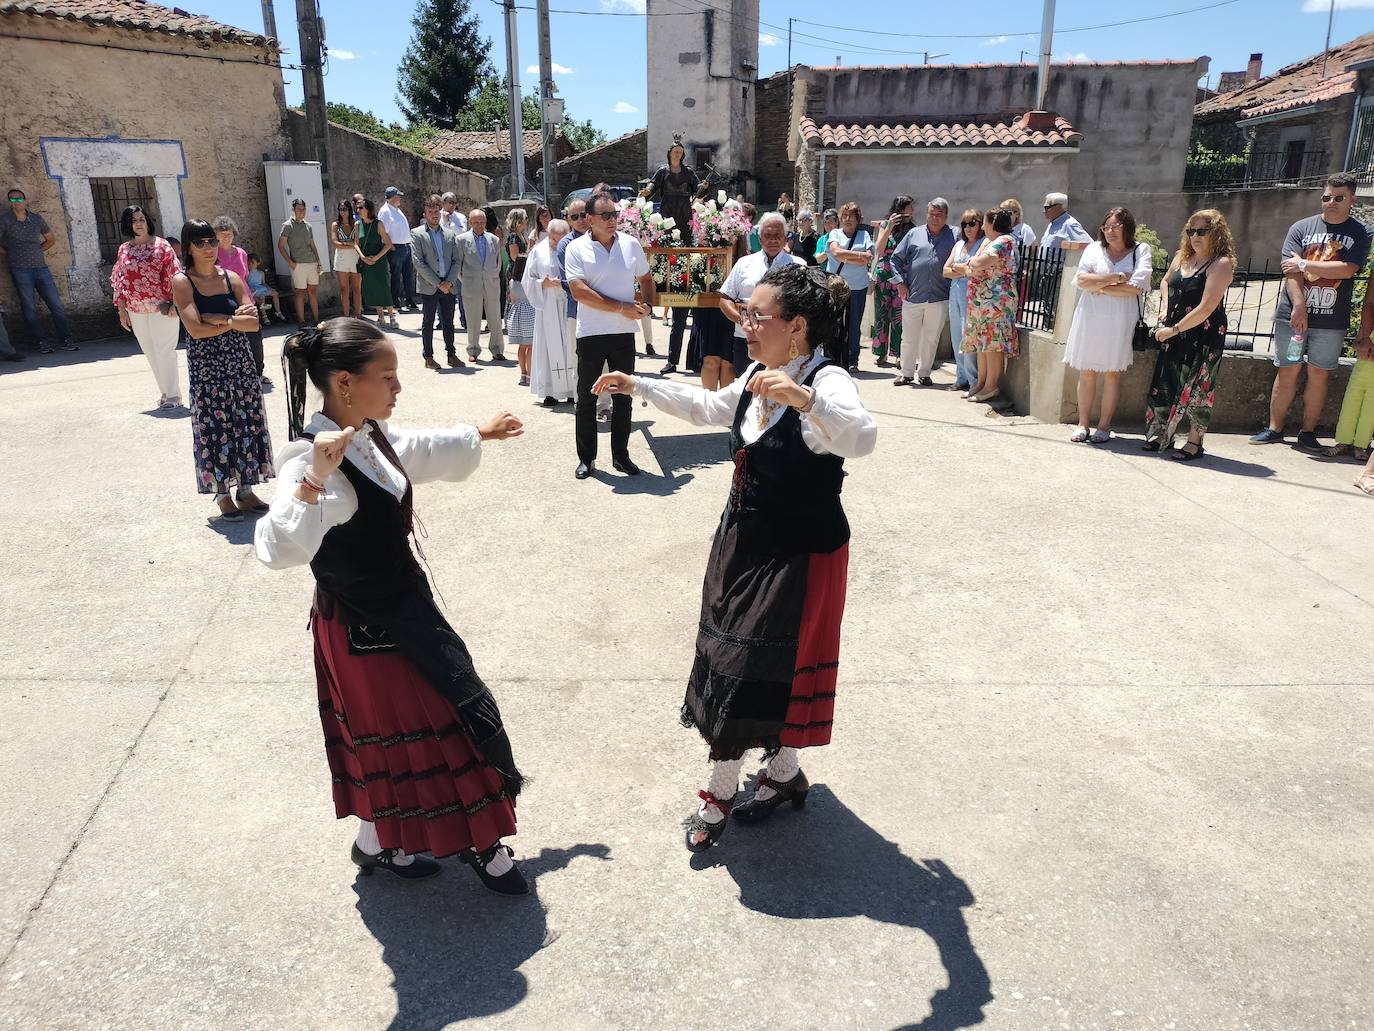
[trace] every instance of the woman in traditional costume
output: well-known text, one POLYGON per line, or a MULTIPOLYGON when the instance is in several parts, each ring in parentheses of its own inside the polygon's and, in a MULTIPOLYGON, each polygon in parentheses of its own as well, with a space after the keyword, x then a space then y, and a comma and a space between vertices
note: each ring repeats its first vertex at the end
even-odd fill
POLYGON ((842 617, 847 583, 849 527, 840 499, 845 459, 868 455, 876 444, 877 428, 846 369, 848 288, 839 277, 797 264, 766 273, 742 313, 752 363, 740 379, 716 392, 677 382, 610 373, 597 380, 595 392, 630 393, 697 425, 729 426, 736 472, 707 566, 695 660, 681 713, 684 726, 695 727, 709 744, 712 774, 685 832, 688 850, 699 852, 719 841, 732 810, 737 821, 758 822, 785 801, 801 810, 810 785, 798 761, 798 749, 827 744, 831 738, 842 617), (767 761, 750 799, 735 805, 744 753, 761 748, 767 761))
POLYGON ((273 569, 309 564, 317 584, 311 618, 319 701, 337 816, 362 820, 351 857, 365 876, 380 868, 411 880, 440 872, 434 857, 459 854, 489 889, 506 895, 525 894, 529 889, 502 838, 515 833, 514 802, 522 783, 496 703, 475 669, 467 647, 440 611, 408 541, 413 529, 413 483, 463 480, 479 465, 483 441, 520 436, 521 422, 504 412, 483 425, 416 431, 393 429, 387 422, 400 391, 396 351, 379 328, 360 319, 336 318, 289 338, 284 352, 293 438, 279 456, 282 485, 256 529, 255 554, 273 569), (323 394, 323 408, 303 427, 307 377, 323 394))

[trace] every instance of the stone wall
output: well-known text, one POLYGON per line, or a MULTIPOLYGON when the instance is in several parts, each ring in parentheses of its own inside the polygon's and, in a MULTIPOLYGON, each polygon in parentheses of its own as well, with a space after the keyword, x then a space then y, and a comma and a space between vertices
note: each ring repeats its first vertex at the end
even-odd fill
POLYGON ((636 186, 645 176, 651 164, 647 150, 648 130, 640 129, 558 162, 558 193, 564 196, 573 190, 590 187, 601 181, 614 185, 636 186))
POLYGON ((789 75, 784 72, 759 81, 755 88, 755 120, 756 130, 753 162, 751 169, 757 181, 757 194, 761 206, 766 209, 773 208, 780 193, 789 192, 796 201, 796 168, 789 159, 787 150, 789 115, 789 75))
POLYGON ((1171 253, 1177 249, 1179 235, 1187 218, 1197 210, 1213 208, 1224 213, 1233 237, 1239 262, 1243 265, 1253 263, 1258 269, 1267 258, 1276 270, 1280 257, 1280 249, 1290 226, 1299 219, 1320 213, 1320 187, 1277 189, 1231 190, 1179 193, 1160 199, 1153 207, 1159 222, 1149 222, 1157 230, 1164 245, 1171 253))
MULTIPOLYGON (((280 70, 269 66, 271 51, 244 45, 206 44, 190 39, 0 13, 0 29, 7 37, 4 42, 5 102, 0 108, 0 165, 5 168, 5 184, 25 189, 31 209, 46 218, 57 239, 47 258, 79 338, 119 333, 109 287, 110 266, 101 259, 90 178, 125 176, 153 178, 156 189, 154 204, 160 235, 177 235, 186 217, 232 216, 240 227, 243 246, 263 250, 271 244, 262 160, 290 157, 280 115, 284 102, 280 70)), ((6 306, 8 327, 16 339, 29 344, 5 258, 0 255, 0 298, 6 306)))

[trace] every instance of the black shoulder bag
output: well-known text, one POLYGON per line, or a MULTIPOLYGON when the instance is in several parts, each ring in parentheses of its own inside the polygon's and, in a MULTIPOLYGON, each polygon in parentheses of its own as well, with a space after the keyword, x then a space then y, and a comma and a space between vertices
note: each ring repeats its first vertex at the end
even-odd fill
MULTIPOLYGON (((1133 330, 1132 339, 1132 351, 1144 351, 1156 349, 1160 346, 1144 317, 1143 302, 1144 293, 1137 295, 1138 318, 1133 330)), ((1138 248, 1132 252, 1133 263, 1132 270, 1134 273, 1138 260, 1138 248)))

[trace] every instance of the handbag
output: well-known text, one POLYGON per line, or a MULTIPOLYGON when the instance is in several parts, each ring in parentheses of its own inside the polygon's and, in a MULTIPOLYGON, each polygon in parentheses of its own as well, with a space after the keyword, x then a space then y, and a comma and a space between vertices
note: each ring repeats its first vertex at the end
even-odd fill
MULTIPOLYGON (((1137 294, 1137 301, 1138 318, 1133 329, 1132 338, 1132 351, 1145 351, 1159 349, 1159 344, 1144 317, 1143 304, 1143 294, 1137 294)), ((1137 264, 1137 252, 1133 251, 1132 271, 1134 272, 1137 264)))

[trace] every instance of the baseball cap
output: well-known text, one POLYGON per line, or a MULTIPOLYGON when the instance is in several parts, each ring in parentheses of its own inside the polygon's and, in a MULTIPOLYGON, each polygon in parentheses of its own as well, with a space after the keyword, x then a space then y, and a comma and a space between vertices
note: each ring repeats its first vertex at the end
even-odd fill
POLYGON ((406 195, 395 186, 388 186, 385 191, 385 197, 389 198, 395 196, 404 196, 406 195))

